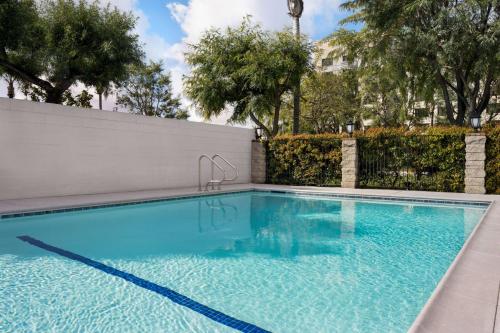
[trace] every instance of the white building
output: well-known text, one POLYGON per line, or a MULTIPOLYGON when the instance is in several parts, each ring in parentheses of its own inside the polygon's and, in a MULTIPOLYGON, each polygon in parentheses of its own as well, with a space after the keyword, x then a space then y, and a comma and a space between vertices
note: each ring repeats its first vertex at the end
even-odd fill
POLYGON ((325 73, 336 73, 344 69, 349 68, 350 65, 347 60, 345 56, 341 57, 335 57, 333 53, 336 50, 331 46, 328 41, 323 40, 315 43, 316 51, 314 58, 314 64, 317 71, 325 73))

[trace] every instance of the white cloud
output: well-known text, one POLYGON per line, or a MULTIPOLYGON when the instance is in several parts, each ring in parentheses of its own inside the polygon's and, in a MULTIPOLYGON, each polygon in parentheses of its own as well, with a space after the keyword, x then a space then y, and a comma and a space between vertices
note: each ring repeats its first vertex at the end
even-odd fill
POLYGON ((186 20, 186 18, 189 7, 181 3, 168 3, 167 6, 169 9, 174 19, 178 22, 182 22, 186 20))
MULTIPOLYGON (((291 20, 287 13, 286 0, 212 0, 208 1, 204 0, 190 0, 187 5, 176 2, 167 3, 167 7, 170 11, 172 16, 180 25, 186 35, 184 42, 196 42, 205 30, 211 28, 223 28, 238 25, 244 16, 251 15, 254 20, 262 25, 265 29, 274 30, 279 30, 286 26, 291 25, 291 20)), ((304 11, 301 21, 303 33, 310 35, 314 34, 317 28, 315 23, 320 19, 323 23, 326 21, 334 22, 338 16, 339 0, 307 0, 305 3, 304 11)))

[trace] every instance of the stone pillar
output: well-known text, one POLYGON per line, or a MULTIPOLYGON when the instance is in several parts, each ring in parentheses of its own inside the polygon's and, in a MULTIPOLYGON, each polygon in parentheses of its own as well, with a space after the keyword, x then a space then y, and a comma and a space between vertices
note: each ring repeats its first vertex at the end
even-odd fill
POLYGON ((261 184, 266 182, 266 152, 265 143, 258 141, 252 141, 251 158, 251 182, 257 184, 261 184))
POLYGON ((485 186, 485 178, 486 174, 485 169, 486 151, 485 153, 486 137, 483 133, 472 133, 466 135, 465 141, 466 145, 466 154, 465 177, 465 193, 478 194, 482 194, 486 193, 485 186))
POLYGON ((347 138, 342 140, 342 181, 341 186, 344 188, 354 188, 358 187, 359 183, 358 176, 358 157, 357 140, 354 138, 347 138))

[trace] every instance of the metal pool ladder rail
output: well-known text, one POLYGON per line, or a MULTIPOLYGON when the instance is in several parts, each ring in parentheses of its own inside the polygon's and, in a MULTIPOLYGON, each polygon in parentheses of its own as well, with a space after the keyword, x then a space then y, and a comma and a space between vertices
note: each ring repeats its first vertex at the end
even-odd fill
POLYGON ((226 181, 233 181, 237 179, 239 175, 237 167, 235 166, 226 159, 220 155, 216 154, 211 157, 205 154, 204 154, 199 157, 198 165, 199 169, 199 183, 198 190, 202 192, 201 169, 201 164, 203 159, 209 159, 211 166, 211 176, 210 180, 206 183, 205 187, 205 191, 209 190, 210 185, 213 191, 217 184, 217 189, 221 189, 221 184, 226 181), (219 164, 214 160, 219 159, 232 169, 234 175, 231 179, 226 177, 226 170, 219 164), (220 179, 215 179, 214 174, 215 168, 222 172, 224 178, 220 179))

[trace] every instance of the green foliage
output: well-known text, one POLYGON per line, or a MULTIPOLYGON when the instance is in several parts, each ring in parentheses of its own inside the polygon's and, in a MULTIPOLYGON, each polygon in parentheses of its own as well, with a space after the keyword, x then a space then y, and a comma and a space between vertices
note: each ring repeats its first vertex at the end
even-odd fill
POLYGON ((5 0, 0 2, 0 71, 10 73, 16 68, 10 68, 9 64, 13 66, 19 64, 28 71, 34 75, 40 75, 43 71, 43 58, 40 49, 44 48, 45 38, 45 31, 39 16, 36 5, 35 0, 5 0))
POLYGON ((488 193, 500 194, 500 125, 495 127, 489 127, 485 129, 486 134, 487 138, 486 147, 486 162, 485 166, 486 172, 486 177, 485 184, 487 192, 488 193))
POLYGON ((342 126, 350 120, 360 119, 360 115, 361 103, 359 93, 357 71, 354 69, 347 69, 335 74, 329 73, 316 73, 304 79, 302 86, 302 117, 301 126, 304 132, 317 133, 338 133, 341 126, 342 126))
POLYGON ((312 45, 304 39, 298 42, 290 32, 280 32, 274 33, 263 31, 259 25, 253 25, 248 18, 237 28, 229 28, 224 32, 217 30, 207 31, 196 45, 191 45, 191 49, 186 55, 186 62, 192 66, 192 72, 185 80, 186 93, 200 109, 202 115, 206 118, 220 115, 227 107, 231 107, 232 113, 229 121, 244 123, 249 118, 259 126, 263 127, 269 137, 278 134, 281 107, 284 95, 291 92, 302 75, 311 69, 310 56, 312 45), (272 119, 270 126, 266 126, 267 119, 272 119))
POLYGON ((317 135, 278 136, 268 142, 268 182, 275 184, 307 185, 336 186, 340 185, 341 179, 341 162, 342 158, 341 145, 341 136, 333 134, 317 135))
MULTIPOLYGON (((419 128, 409 131, 403 128, 376 128, 363 132, 357 132, 360 169, 360 183, 362 187, 458 192, 464 192, 465 162, 465 135, 471 129, 459 127, 433 127, 425 129, 419 128)), ((340 185, 342 156, 341 147, 341 135, 335 134, 317 135, 279 136, 268 141, 268 182, 275 184, 334 186, 340 185)), ((500 136, 500 127, 488 130, 487 161, 487 186, 489 192, 498 191, 499 176, 500 136)))
POLYGON ((410 85, 412 78, 410 77, 399 68, 386 59, 379 58, 367 63, 360 71, 363 105, 364 113, 369 115, 368 119, 373 119, 375 126, 392 127, 400 126, 408 120, 412 109, 412 103, 415 93, 410 85))
POLYGON ((0 68, 25 83, 43 91, 45 102, 62 103, 64 92, 78 81, 88 86, 106 85, 110 82, 119 82, 127 76, 127 66, 140 61, 142 54, 137 35, 132 33, 135 26, 135 18, 109 6, 103 8, 96 2, 90 3, 84 0, 47 0, 41 1, 19 0, 5 0, 0 3, 0 68))
POLYGON ((387 127, 397 127, 407 123, 414 124, 416 119, 412 114, 415 100, 427 102, 434 100, 433 88, 427 72, 423 69, 417 74, 407 69, 413 65, 408 63, 400 56, 399 51, 394 44, 387 45, 385 51, 381 52, 379 47, 373 43, 378 37, 373 31, 365 28, 358 32, 341 29, 332 34, 328 39, 333 48, 332 56, 345 59, 349 62, 351 70, 357 74, 353 78, 359 87, 360 109, 365 119, 373 119, 373 125, 387 127))
MULTIPOLYGON (((93 96, 85 89, 78 94, 74 96, 70 90, 66 90, 63 94, 61 100, 61 104, 71 106, 86 108, 93 108, 91 103, 93 96)), ((29 97, 32 101, 41 102, 47 98, 47 93, 42 89, 36 86, 27 83, 22 80, 19 84, 20 90, 27 98, 29 97)))
POLYGON ((162 63, 151 62, 149 65, 135 65, 130 68, 130 75, 128 79, 123 82, 121 87, 118 92, 117 100, 117 104, 127 108, 130 112, 143 115, 167 118, 187 119, 189 117, 188 112, 180 109, 181 104, 179 98, 173 97, 172 91, 170 74, 164 72, 162 63))
POLYGON ((409 132, 402 129, 377 129, 369 130, 364 134, 360 134, 358 139, 360 162, 360 186, 365 187, 400 189, 409 189, 433 191, 463 192, 464 188, 465 164, 465 134, 468 130, 464 128, 444 128, 435 127, 427 129, 417 129, 409 132))
POLYGON ((403 1, 351 0, 344 3, 344 8, 351 10, 355 13, 347 21, 364 22, 363 32, 369 36, 364 46, 372 55, 378 55, 392 64, 393 69, 401 68, 402 73, 409 73, 426 94, 439 96, 444 101, 448 123, 462 126, 471 115, 479 115, 486 110, 492 95, 492 89, 500 77, 500 8, 498 0, 438 1, 407 0, 403 1))
POLYGON ((74 106, 84 108, 90 108, 92 107, 91 102, 93 95, 88 92, 87 90, 83 90, 79 95, 73 96, 70 91, 66 91, 63 96, 63 104, 71 106, 74 106))

